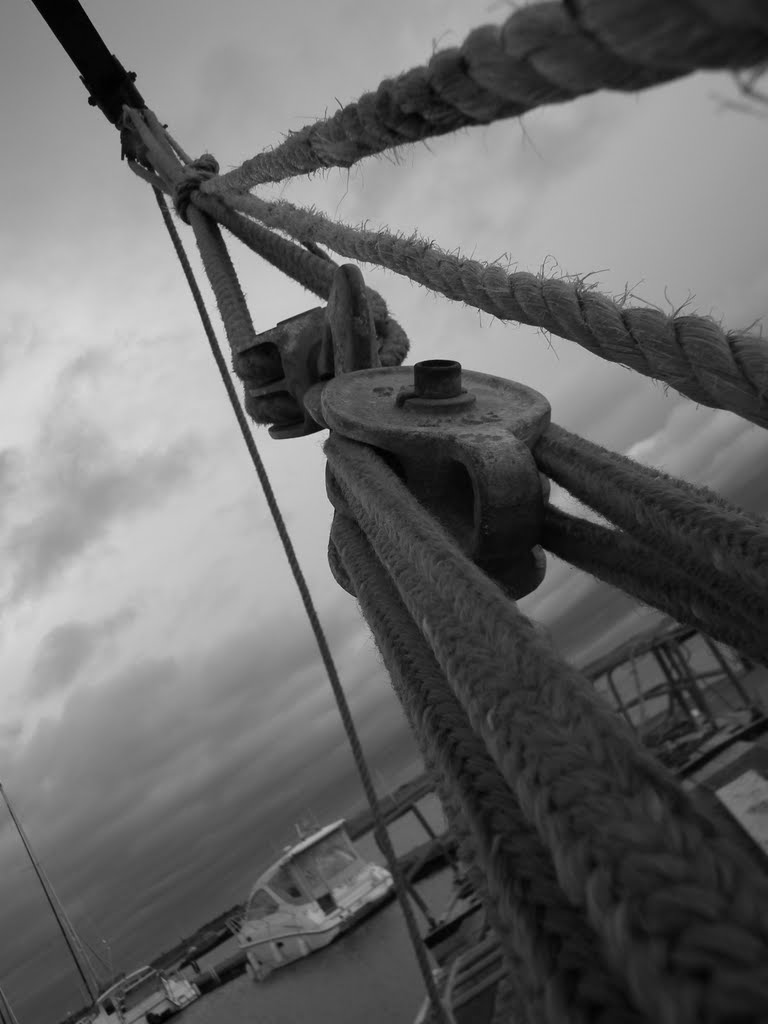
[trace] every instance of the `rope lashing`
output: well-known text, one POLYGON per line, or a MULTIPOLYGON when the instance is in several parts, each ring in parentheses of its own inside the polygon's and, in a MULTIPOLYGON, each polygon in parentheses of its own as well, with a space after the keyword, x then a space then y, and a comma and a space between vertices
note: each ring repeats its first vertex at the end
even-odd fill
MULTIPOLYGON (((237 214, 226 201, 218 197, 207 197, 199 193, 192 198, 195 206, 228 230, 253 251, 286 275, 321 298, 328 299, 335 264, 326 257, 322 257, 303 246, 299 246, 266 229, 252 220, 237 214)), ((402 328, 389 314, 386 302, 378 292, 369 287, 374 322, 380 341, 380 360, 382 365, 399 365, 407 355, 409 344, 407 336, 402 328)))
MULTIPOLYGON (((221 224, 259 255, 303 286, 323 298, 328 298, 334 271, 334 263, 236 214, 220 200, 200 195, 200 185, 218 172, 218 163, 212 155, 207 154, 182 166, 164 128, 150 110, 134 111, 126 108, 125 116, 136 130, 157 173, 173 193, 175 207, 179 216, 193 227, 204 264, 211 282, 233 354, 254 346, 255 335, 243 293, 216 224, 221 224), (225 313, 226 308, 234 311, 234 323, 225 313)), ((369 288, 374 321, 380 342, 380 360, 383 365, 399 365, 408 353, 409 342, 404 330, 389 314, 386 302, 379 293, 369 288)), ((265 400, 253 411, 260 422, 272 422, 269 400, 265 400)))
POLYGON ((692 486, 677 488, 674 480, 656 471, 646 472, 640 464, 601 447, 552 424, 534 445, 534 456, 541 470, 583 502, 699 580, 715 593, 725 584, 745 607, 764 608, 768 591, 768 520, 761 523, 735 509, 710 500, 709 492, 703 489, 697 494, 692 486))
POLYGON ((319 242, 344 257, 387 268, 455 301, 462 301, 499 319, 530 325, 579 345, 603 359, 620 364, 653 379, 662 380, 699 405, 729 410, 762 426, 768 426, 768 341, 753 332, 726 331, 711 317, 670 315, 652 307, 630 307, 599 292, 578 280, 563 280, 522 272, 508 272, 501 267, 449 253, 423 239, 352 227, 332 220, 314 210, 297 207, 285 201, 268 202, 256 196, 226 193, 222 195, 227 204, 264 224, 287 233, 303 242, 319 242))
POLYGON ((443 788, 455 794, 467 822, 493 905, 504 927, 500 937, 512 959, 536 982, 544 1018, 551 1023, 590 1024, 596 1020, 636 1022, 646 1019, 631 1008, 625 987, 606 965, 596 935, 587 922, 568 901, 557 883, 550 855, 522 813, 515 798, 470 725, 418 629, 356 524, 341 515, 334 523, 334 541, 423 754, 443 779, 443 788))
POLYGON ((219 164, 212 155, 206 153, 186 164, 183 171, 183 175, 177 180, 174 190, 174 207, 181 220, 189 225, 188 209, 193 193, 199 190, 201 184, 218 174, 219 164))
POLYGON ((768 976, 763 969, 768 953, 768 882, 728 837, 724 838, 595 693, 590 683, 557 656, 520 612, 455 546, 378 456, 366 446, 332 435, 325 448, 330 468, 353 515, 394 584, 471 723, 551 855, 559 884, 571 902, 585 911, 614 970, 625 974, 634 1003, 663 1024, 763 1020, 768 1000, 768 976))
POLYGON ((203 192, 246 191, 258 185, 334 166, 348 167, 363 158, 394 147, 505 118, 517 117, 541 105, 567 101, 600 89, 636 91, 703 69, 751 67, 768 59, 768 17, 764 0, 741 0, 736 4, 712 0, 632 0, 617 7, 615 0, 571 0, 568 4, 557 2, 532 3, 516 10, 499 26, 478 27, 467 36, 461 46, 436 52, 428 64, 381 82, 378 88, 326 118, 292 133, 277 147, 261 152, 237 168, 203 185, 203 192))
POLYGON ((712 592, 695 577, 683 572, 671 562, 659 557, 653 549, 637 542, 623 532, 572 516, 550 505, 545 512, 542 546, 563 560, 670 616, 679 622, 685 623, 749 656, 762 664, 768 665, 768 608, 752 601, 740 601, 732 594, 712 592))
POLYGON ((186 166, 182 164, 164 129, 152 111, 148 109, 139 111, 126 107, 123 115, 125 123, 133 128, 145 148, 146 158, 168 189, 172 191, 177 211, 192 227, 203 264, 214 294, 231 349, 236 352, 252 346, 255 341, 255 333, 245 297, 218 225, 200 211, 190 201, 204 179, 219 170, 215 159, 209 153, 186 166))
MULTIPOLYGON (((195 160, 182 165, 177 154, 178 144, 173 141, 152 112, 126 109, 125 116, 136 130, 157 173, 167 189, 172 191, 176 210, 183 221, 191 223, 190 204, 207 216, 210 223, 207 231, 202 232, 202 244, 210 254, 215 246, 209 237, 215 222, 225 227, 251 249, 282 272, 321 298, 328 299, 335 264, 325 256, 290 241, 239 215, 220 199, 203 196, 200 191, 202 183, 218 173, 218 163, 212 155, 206 154, 195 160)), ((408 338, 401 326, 390 316, 385 299, 373 289, 368 289, 377 333, 380 340, 380 360, 382 365, 400 365, 409 350, 408 338)), ((217 295, 217 303, 223 316, 222 301, 238 310, 238 318, 242 322, 244 301, 230 293, 241 292, 232 268, 227 274, 230 284, 226 294, 217 295)), ((250 335, 241 329, 236 336, 241 340, 233 345, 228 331, 228 337, 235 353, 251 345, 250 335)), ((131 169, 157 187, 158 183, 139 164, 131 163, 131 169)), ((270 422, 268 402, 257 417, 264 422, 270 422)))

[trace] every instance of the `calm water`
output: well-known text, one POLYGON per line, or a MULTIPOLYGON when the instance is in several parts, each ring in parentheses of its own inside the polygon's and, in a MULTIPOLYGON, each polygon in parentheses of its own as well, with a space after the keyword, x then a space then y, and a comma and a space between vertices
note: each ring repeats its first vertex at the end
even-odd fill
MULTIPOLYGON (((424 996, 423 986, 399 906, 395 901, 334 944, 274 974, 263 983, 254 983, 246 974, 208 994, 177 1018, 180 1024, 299 1024, 311 1020, 313 1024, 410 1024, 424 996)), ((419 883, 418 888, 435 917, 440 915, 452 894, 451 872, 443 871, 419 883)), ((395 824, 391 831, 397 853, 424 840, 425 834, 411 816, 395 824)), ((199 960, 201 970, 238 950, 233 940, 199 960)), ((357 844, 363 855, 382 864, 383 860, 370 837, 362 837, 357 844)), ((436 799, 429 797, 419 805, 433 825, 439 824, 440 814, 436 799)))

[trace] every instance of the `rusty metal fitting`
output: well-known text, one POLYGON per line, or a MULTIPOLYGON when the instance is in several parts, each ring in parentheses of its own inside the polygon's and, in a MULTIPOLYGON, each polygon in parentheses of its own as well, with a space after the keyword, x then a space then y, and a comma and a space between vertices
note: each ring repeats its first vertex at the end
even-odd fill
POLYGON ((257 335, 255 346, 233 354, 233 370, 244 381, 246 410, 256 422, 273 424, 269 429, 272 437, 279 439, 307 435, 320 429, 304 408, 303 398, 308 389, 318 380, 325 325, 325 310, 320 306, 279 322, 274 328, 257 335))
POLYGON ((402 389, 396 396, 395 403, 400 408, 406 407, 410 410, 421 409, 454 411, 472 405, 476 398, 462 386, 462 367, 458 362, 450 360, 432 359, 416 363, 413 368, 413 383, 412 387, 402 389))
POLYGON ((454 538, 462 550, 516 600, 535 590, 544 578, 545 556, 539 545, 546 497, 531 449, 550 421, 550 405, 541 394, 516 382, 462 369, 459 363, 432 359, 419 367, 375 368, 337 377, 306 395, 314 419, 343 435, 383 450, 396 457, 398 471, 408 488, 454 538), (462 399, 467 394, 472 400, 452 407, 444 403, 462 399))
POLYGON ((273 328, 256 336, 256 345, 233 354, 233 368, 245 385, 247 411, 256 422, 271 423, 270 436, 281 439, 307 435, 322 429, 308 411, 304 401, 309 389, 338 374, 379 365, 378 344, 372 313, 362 273, 352 264, 336 268, 326 308, 316 307, 282 321, 273 328))

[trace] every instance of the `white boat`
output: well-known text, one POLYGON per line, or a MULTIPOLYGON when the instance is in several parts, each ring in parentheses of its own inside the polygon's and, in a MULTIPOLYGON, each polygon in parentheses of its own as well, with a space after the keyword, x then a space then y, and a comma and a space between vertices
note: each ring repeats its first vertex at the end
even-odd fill
POLYGON ((394 883, 389 871, 362 858, 349 838, 342 820, 319 829, 292 846, 260 876, 252 889, 242 917, 229 923, 245 953, 248 972, 254 980, 262 980, 276 968, 290 963, 326 946, 392 895, 394 883))
POLYGON ((142 967, 115 983, 95 1001, 96 1016, 91 1018, 93 1024, 157 1024, 173 1016, 200 996, 195 985, 186 979, 167 975, 151 967, 142 967))

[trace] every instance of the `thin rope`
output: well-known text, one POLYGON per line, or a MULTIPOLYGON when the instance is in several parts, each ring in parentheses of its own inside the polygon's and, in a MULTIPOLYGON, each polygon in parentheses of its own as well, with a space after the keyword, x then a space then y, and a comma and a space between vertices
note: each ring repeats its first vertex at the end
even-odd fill
POLYGON ((603 359, 620 364, 653 379, 662 380, 693 401, 709 407, 726 409, 763 426, 768 426, 768 342, 758 334, 744 331, 725 331, 712 317, 669 315, 654 307, 633 307, 602 294, 581 280, 549 278, 527 272, 508 272, 500 266, 449 253, 416 235, 400 236, 389 232, 356 228, 331 220, 315 210, 297 207, 285 201, 268 202, 256 196, 226 193, 222 197, 227 204, 264 224, 287 233, 303 243, 320 242, 342 256, 384 267, 455 301, 464 302, 499 319, 526 324, 575 343, 603 359))
POLYGON ((535 444, 533 451, 539 469, 579 499, 692 576, 699 578, 713 593, 726 586, 741 604, 764 609, 768 587, 768 522, 761 523, 731 507, 710 501, 710 491, 676 487, 675 481, 657 471, 645 472, 639 464, 551 424, 535 444))
POLYGON ((455 794, 470 829, 479 864, 483 867, 491 903, 503 925, 500 936, 516 969, 535 980, 546 1019, 553 1024, 563 1021, 585 1024, 604 1018, 614 1022, 638 1022, 643 1018, 631 1008, 625 987, 606 965, 596 936, 583 916, 570 904, 557 883, 551 858, 521 811, 514 796, 468 722, 466 714, 451 691, 428 646, 358 527, 346 517, 337 515, 332 536, 413 731, 427 761, 440 773, 444 788, 455 794))
POLYGON ((619 531, 572 516, 550 505, 546 510, 541 541, 543 547, 561 559, 674 618, 748 655, 762 664, 768 665, 768 609, 750 602, 740 603, 725 592, 711 593, 700 580, 685 573, 672 563, 659 557, 654 550, 619 531))
POLYGON ((256 472, 297 587, 321 656, 350 746, 363 789, 371 809, 379 842, 394 880, 405 922, 431 1003, 440 1024, 453 1024, 444 1012, 413 912, 406 895, 406 884, 386 826, 367 762, 331 651, 265 467, 243 411, 187 256, 169 210, 159 190, 155 190, 155 197, 194 300, 217 368, 253 466, 256 472))
POLYGON ((162 178, 135 161, 128 159, 128 165, 131 170, 135 174, 149 184, 155 189, 169 195, 171 194, 171 190, 162 178))
POLYGON ((288 134, 286 140, 272 150, 261 152, 235 169, 203 186, 203 192, 245 191, 262 184, 334 166, 348 167, 363 158, 405 144, 449 133, 464 127, 522 115, 535 107, 569 100, 602 89, 637 91, 702 69, 750 67, 768 59, 768 17, 764 0, 743 0, 725 5, 719 0, 634 0, 618 8, 613 0, 571 0, 567 3, 554 2, 534 3, 514 11, 500 26, 484 26, 471 31, 460 47, 437 51, 427 64, 381 82, 377 89, 340 109, 335 115, 288 134))
POLYGON ((609 964, 626 978, 634 1003, 662 1024, 763 1020, 768 1000, 768 978, 762 968, 768 955, 768 883, 730 839, 719 831, 600 699, 587 679, 561 660, 516 607, 462 553, 392 471, 370 448, 332 434, 325 448, 331 470, 354 517, 394 583, 406 608, 420 629, 472 725, 552 857, 559 883, 571 902, 584 910, 601 940, 609 964))

